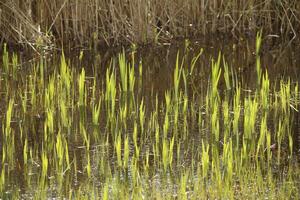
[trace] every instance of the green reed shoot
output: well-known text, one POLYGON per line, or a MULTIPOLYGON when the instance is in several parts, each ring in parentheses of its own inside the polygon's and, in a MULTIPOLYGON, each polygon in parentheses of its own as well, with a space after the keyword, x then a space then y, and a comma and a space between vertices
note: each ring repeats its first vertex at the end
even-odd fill
POLYGON ((108 185, 109 184, 105 183, 103 189, 102 199, 104 200, 108 200, 109 198, 109 190, 108 185))
POLYGON ((211 85, 212 88, 211 93, 211 103, 213 104, 215 100, 217 100, 219 99, 218 86, 221 74, 221 70, 220 66, 221 60, 221 53, 219 53, 218 60, 215 62, 216 61, 212 60, 212 68, 211 85))
POLYGON ((162 149, 162 162, 164 171, 166 172, 169 165, 170 160, 168 159, 170 158, 169 155, 169 143, 167 138, 165 138, 164 140, 163 138, 162 149))
POLYGON ((63 165, 64 153, 64 147, 61 132, 60 134, 60 130, 56 138, 56 146, 55 144, 56 150, 56 154, 58 158, 58 165, 59 169, 61 169, 63 165))
POLYGON ((229 90, 231 89, 230 76, 228 67, 228 63, 225 61, 225 57, 223 55, 223 59, 224 73, 224 78, 226 86, 226 89, 229 90))
POLYGON ((92 109, 92 115, 93 123, 94 125, 98 125, 99 123, 99 119, 101 108, 101 98, 100 96, 98 104, 95 104, 92 109))
POLYGON ((44 183, 45 180, 46 181, 48 170, 48 163, 49 165, 47 154, 46 156, 46 151, 42 151, 42 160, 41 158, 42 164, 42 170, 41 177, 44 183))
MULTIPOLYGON (((257 145, 256 155, 256 159, 258 159, 258 156, 263 155, 265 150, 266 143, 267 131, 268 133, 267 126, 267 115, 265 114, 262 119, 261 122, 262 120, 261 124, 259 137, 257 145), (258 154, 261 153, 260 155, 258 154)), ((258 160, 257 161, 258 163, 258 160)))
POLYGON ((78 85, 79 89, 78 87, 79 95, 79 106, 83 106, 86 105, 86 98, 85 93, 86 95, 85 80, 85 71, 83 67, 80 75, 78 79, 78 85))
POLYGON ((13 114, 14 100, 15 99, 10 99, 7 110, 6 114, 6 118, 5 133, 6 138, 10 137, 11 131, 11 123, 13 114))
POLYGON ((28 157, 28 140, 26 137, 25 140, 23 150, 23 158, 25 166, 27 165, 28 157))
POLYGON ((110 67, 108 70, 107 68, 106 75, 106 85, 105 100, 108 101, 112 101, 112 104, 115 100, 116 94, 116 82, 114 70, 113 69, 111 73, 110 70, 111 72, 110 67))
POLYGON ((64 54, 65 53, 62 53, 60 67, 60 76, 62 84, 62 90, 65 91, 66 94, 69 94, 71 87, 71 73, 69 68, 66 62, 66 60, 64 54))
POLYGON ((17 75, 18 61, 18 55, 14 53, 13 52, 12 61, 12 75, 14 80, 15 80, 17 75))
POLYGON ((179 53, 178 51, 176 59, 176 63, 173 77, 174 85, 174 96, 175 94, 174 99, 175 97, 176 101, 178 101, 179 93, 179 87, 181 74, 183 62, 183 60, 181 66, 179 66, 179 53))
POLYGON ((202 174, 203 178, 206 178, 208 176, 208 172, 210 163, 209 148, 209 144, 205 144, 203 140, 202 141, 202 153, 201 158, 202 170, 202 174))
POLYGON ((139 107, 139 119, 141 130, 142 135, 144 132, 145 116, 145 108, 144 101, 142 100, 139 107))
POLYGON ((91 166, 91 162, 90 155, 91 154, 87 153, 87 160, 86 171, 89 179, 91 176, 91 170, 92 172, 91 166))
POLYGON ((169 160, 168 158, 169 162, 169 166, 172 168, 173 159, 174 145, 175 140, 175 136, 173 136, 170 142, 169 149, 169 160))
POLYGON ((261 49, 262 39, 262 30, 261 30, 257 32, 256 37, 256 54, 258 57, 261 49))
POLYGON ((260 52, 262 40, 262 31, 259 31, 256 36, 256 64, 257 80, 257 85, 260 86, 262 73, 261 65, 260 52))
POLYGON ((189 172, 187 171, 185 172, 183 172, 180 179, 180 188, 179 195, 180 199, 185 200, 187 200, 188 199, 186 190, 188 182, 189 174, 189 172))
POLYGON ((126 92, 128 89, 128 69, 125 56, 125 52, 123 51, 124 52, 118 55, 119 65, 120 75, 121 79, 122 91, 126 92))
POLYGON ((270 88, 269 90, 270 85, 268 77, 268 73, 266 72, 263 77, 262 82, 262 84, 260 94, 262 106, 263 109, 266 110, 269 108, 269 92, 270 88))
POLYGON ((59 105, 60 103, 60 112, 61 120, 63 127, 69 127, 70 123, 69 121, 68 108, 67 109, 66 103, 64 99, 61 99, 59 105))
POLYGON ((277 152, 277 162, 278 166, 280 164, 281 154, 281 146, 284 135, 284 126, 282 120, 280 119, 278 123, 278 125, 276 135, 278 149, 277 152))
POLYGON ((288 141, 289 147, 290 159, 292 157, 293 153, 293 146, 294 144, 292 134, 289 130, 288 135, 288 141))
POLYGON ((119 133, 116 138, 115 144, 115 148, 117 157, 117 163, 119 167, 122 167, 122 162, 121 153, 122 145, 121 134, 119 133))
POLYGON ((124 160, 123 164, 124 168, 128 168, 129 154, 129 140, 127 135, 124 142, 124 157, 123 155, 124 160))
POLYGON ((218 142, 220 138, 220 130, 219 117, 219 113, 218 102, 216 101, 214 101, 212 109, 211 122, 211 130, 213 134, 214 138, 215 141, 218 142))
POLYGON ((133 66, 129 68, 129 91, 132 92, 134 91, 135 79, 135 73, 134 66, 133 66))
POLYGON ((138 134, 138 129, 136 121, 134 123, 133 136, 133 140, 135 148, 137 148, 138 142, 137 144, 138 134))
POLYGON ((165 116, 163 127, 163 132, 164 138, 166 138, 168 134, 170 123, 169 117, 169 113, 171 108, 170 109, 171 96, 169 91, 168 90, 165 94, 166 107, 165 116))
POLYGON ((197 56, 193 57, 190 65, 191 66, 190 73, 188 74, 192 75, 196 64, 200 57, 203 53, 203 48, 201 48, 199 54, 198 52, 197 56))
POLYGON ((246 98, 244 104, 245 109, 244 114, 244 135, 246 139, 250 139, 254 136, 252 135, 255 131, 255 128, 256 120, 258 109, 259 104, 258 103, 255 95, 255 98, 251 99, 251 97, 246 98))

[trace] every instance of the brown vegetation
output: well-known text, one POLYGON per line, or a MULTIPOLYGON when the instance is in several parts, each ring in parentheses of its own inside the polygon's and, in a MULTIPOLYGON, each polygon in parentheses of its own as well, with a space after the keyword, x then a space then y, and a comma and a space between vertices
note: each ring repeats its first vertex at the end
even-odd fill
POLYGON ((230 0, 226 1, 216 0, 75 0, 0 0, 0 33, 2 38, 1 42, 5 41, 9 43, 30 45, 33 48, 43 45, 48 47, 53 44, 74 46, 79 45, 104 44, 110 46, 122 43, 145 43, 168 40, 173 38, 182 37, 191 37, 209 33, 222 32, 231 32, 235 34, 255 31, 261 28, 266 32, 270 34, 283 35, 289 34, 291 38, 295 37, 300 23, 300 1, 296 0, 230 0))

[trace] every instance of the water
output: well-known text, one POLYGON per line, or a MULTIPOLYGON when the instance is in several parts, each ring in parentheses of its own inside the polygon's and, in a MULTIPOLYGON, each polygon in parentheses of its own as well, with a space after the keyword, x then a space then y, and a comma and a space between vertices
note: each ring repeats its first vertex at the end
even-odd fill
MULTIPOLYGON (((190 198, 198 194, 196 188, 206 188, 208 195, 216 181, 211 162, 211 178, 207 180, 199 175, 203 165, 203 155, 202 142, 207 141, 211 148, 216 148, 220 158, 220 166, 227 168, 223 157, 226 127, 223 123, 225 116, 224 105, 228 102, 230 123, 232 123, 234 114, 233 105, 236 89, 240 84, 241 92, 241 112, 238 127, 241 141, 237 142, 233 133, 231 142, 251 148, 252 141, 243 143, 242 139, 245 128, 245 114, 244 99, 255 99, 255 90, 259 102, 262 94, 257 85, 255 39, 215 37, 180 41, 170 44, 136 48, 110 49, 97 52, 83 51, 83 60, 79 59, 80 52, 70 52, 66 54, 70 71, 66 70, 68 75, 62 75, 60 64, 60 52, 54 53, 43 60, 44 66, 38 65, 41 58, 20 53, 19 62, 15 76, 11 67, 8 73, 2 66, 0 84, 1 106, 0 117, 1 121, 0 150, 2 157, 1 194, 2 198, 22 198, 26 199, 37 198, 84 198, 105 197, 106 185, 110 197, 137 198, 154 198, 153 193, 159 191, 161 196, 170 196, 180 198, 185 196, 190 198), (208 108, 211 86, 213 81, 211 75, 212 58, 216 61, 220 52, 230 68, 231 80, 235 82, 230 90, 226 89, 223 68, 218 86, 219 98, 222 99, 217 113, 219 129, 211 125, 214 108, 208 108), (125 92, 121 90, 121 81, 117 55, 125 50, 127 62, 134 62, 135 80, 134 91, 125 92), (111 72, 116 72, 116 99, 112 101, 106 99, 106 72, 111 64, 111 72), (184 56, 182 72, 186 77, 186 85, 182 74, 179 87, 182 95, 174 100, 174 71, 178 54, 180 65, 184 56), (83 67, 85 69, 84 84, 84 105, 79 105, 78 101, 80 94, 78 81, 83 67), (100 98, 101 102, 99 118, 96 124, 93 123, 93 110, 98 104, 100 98), (7 126, 8 104, 13 99, 13 112, 11 120, 7 126), (202 50, 203 52, 197 61, 193 73, 190 69, 191 62, 202 50), (213 134, 220 129, 220 139, 215 144, 213 134), (166 104, 168 93, 172 97, 170 109, 166 104), (51 79, 53 79, 54 92, 51 97, 51 79), (199 180, 204 180, 204 186, 194 184, 199 180), (173 149, 164 154, 164 149, 170 149, 174 138, 173 149), (120 150, 118 150, 118 136, 120 136, 120 150), (128 164, 125 160, 126 152, 128 152, 128 164), (137 141, 133 138, 136 130, 137 141), (128 147, 124 146, 128 137, 128 147), (185 174, 188 180, 185 184, 185 174)), ((283 131, 290 131, 291 141, 286 133, 282 142, 281 153, 277 154, 278 148, 271 149, 273 154, 271 167, 266 166, 267 161, 261 161, 253 168, 262 170, 262 178, 270 178, 267 172, 271 169, 275 187, 280 189, 281 179, 276 177, 289 177, 282 173, 287 169, 298 169, 299 145, 299 120, 297 92, 291 93, 299 82, 300 50, 299 45, 278 43, 275 38, 265 36, 261 52, 261 63, 263 71, 267 70, 270 83, 270 96, 269 103, 275 106, 267 112, 267 131, 272 135, 271 144, 277 144, 278 121, 283 123, 283 131), (281 88, 280 81, 288 82, 290 79, 291 96, 287 113, 283 114, 275 102, 284 99, 280 94, 281 88), (278 154, 282 162, 276 166, 278 154), (294 144, 291 148, 290 141, 294 144)), ((261 130, 264 111, 259 103, 259 108, 254 129, 257 134, 261 130)), ((226 183, 227 171, 221 170, 224 183, 242 187, 239 178, 233 183, 226 183)), ((265 141, 262 152, 267 158, 267 147, 265 141)), ((256 156, 250 154, 246 156, 251 160, 256 156)), ((241 192, 226 190, 228 194, 241 192)), ((220 188, 215 188, 216 193, 221 192, 220 188)), ((210 160, 217 156, 212 153, 210 160)), ((244 166, 235 162, 235 166, 244 166)), ((294 178, 295 184, 300 179, 294 178)), ((233 132, 231 124, 228 129, 233 132)), ((262 196, 270 194, 266 192, 262 196)))

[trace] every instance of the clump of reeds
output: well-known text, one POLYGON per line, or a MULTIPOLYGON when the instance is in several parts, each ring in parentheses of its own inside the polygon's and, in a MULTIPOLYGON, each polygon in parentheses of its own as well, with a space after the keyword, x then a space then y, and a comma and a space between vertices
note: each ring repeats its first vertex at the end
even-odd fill
MULTIPOLYGON (((300 169, 295 152, 296 142, 293 130, 294 120, 299 108, 299 87, 297 82, 280 80, 277 84, 270 84, 268 72, 259 65, 253 67, 257 82, 250 91, 221 54, 216 59, 212 59, 208 74, 200 71, 201 65, 196 64, 203 50, 193 56, 189 66, 187 60, 188 56, 177 53, 174 68, 170 74, 170 87, 165 90, 160 98, 155 90, 149 94, 138 88, 144 82, 142 74, 146 72, 142 63, 137 67, 134 60, 128 60, 124 51, 112 60, 101 80, 96 71, 92 72, 86 68, 75 68, 62 53, 59 64, 47 73, 43 63, 31 64, 24 75, 20 70, 20 61, 16 54, 9 54, 4 46, 1 69, 0 92, 3 98, 0 114, 1 123, 0 142, 0 198, 22 199, 30 195, 36 199, 45 199, 49 198, 88 199, 99 197, 103 199, 175 199, 236 199, 246 198, 261 199, 266 198, 299 199, 299 186, 300 169), (200 91, 192 82, 203 73, 206 78, 200 91), (14 89, 18 83, 19 89, 14 89)), ((256 60, 260 60, 261 33, 256 38, 256 60)))
POLYGON ((162 41, 180 37, 193 36, 215 32, 227 32, 240 33, 254 31, 263 27, 265 32, 274 35, 285 35, 287 32, 293 38, 299 30, 300 6, 298 1, 250 1, 246 0, 238 1, 217 1, 203 0, 197 1, 189 0, 185 1, 157 0, 150 1, 142 0, 123 1, 123 0, 108 1, 102 0, 93 0, 89 1, 81 0, 74 2, 62 0, 56 0, 49 2, 45 0, 38 1, 30 0, 25 2, 22 0, 15 1, 6 1, 0 3, 0 31, 1 35, 7 42, 16 43, 24 43, 29 45, 37 51, 42 48, 44 50, 50 47, 54 43, 61 44, 85 45, 89 46, 99 44, 114 45, 122 43, 142 43, 162 41))

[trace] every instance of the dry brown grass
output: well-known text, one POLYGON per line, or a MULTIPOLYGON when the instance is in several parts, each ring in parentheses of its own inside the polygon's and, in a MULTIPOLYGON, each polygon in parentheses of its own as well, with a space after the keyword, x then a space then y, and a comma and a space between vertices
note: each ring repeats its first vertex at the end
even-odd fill
POLYGON ((222 0, 75 0, 54 0, 50 1, 46 0, 0 0, 0 33, 3 41, 14 43, 24 43, 33 47, 38 48, 43 45, 47 47, 52 44, 65 45, 72 46, 81 45, 105 44, 110 46, 122 43, 145 43, 168 40, 172 38, 194 36, 217 32, 231 32, 235 34, 249 32, 262 28, 268 33, 286 36, 288 33, 293 39, 299 30, 300 18, 300 0, 230 0, 226 1, 222 0))

